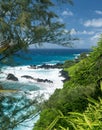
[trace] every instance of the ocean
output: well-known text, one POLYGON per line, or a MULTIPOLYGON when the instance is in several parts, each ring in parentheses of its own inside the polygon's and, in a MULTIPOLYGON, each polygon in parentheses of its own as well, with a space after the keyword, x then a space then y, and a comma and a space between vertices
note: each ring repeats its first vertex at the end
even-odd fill
POLYGON ((43 63, 48 64, 52 64, 64 62, 65 60, 70 59, 70 60, 75 58, 75 56, 78 56, 76 55, 84 52, 88 52, 91 50, 87 49, 31 49, 25 52, 23 51, 21 51, 17 54, 19 54, 19 57, 16 57, 15 60, 16 61, 18 65, 34 65, 45 64, 43 63))
MULTIPOLYGON (((29 66, 33 65, 37 65, 38 66, 44 64, 49 64, 64 63, 65 60, 71 60, 75 59, 78 55, 84 52, 88 53, 91 51, 88 49, 31 49, 25 52, 23 51, 18 52, 13 58, 13 60, 10 64, 10 62, 6 65, 1 65, 0 83, 6 91, 2 92, 1 96, 2 94, 4 98, 5 99, 0 102, 3 108, 3 112, 2 110, 0 114, 1 115, 0 120, 0 128, 4 128, 2 127, 6 125, 6 121, 2 122, 3 117, 6 113, 7 118, 9 118, 11 113, 12 120, 11 118, 12 123, 14 118, 15 120, 19 119, 22 115, 22 113, 26 115, 30 110, 35 109, 35 108, 34 104, 26 109, 22 109, 26 103, 33 101, 35 98, 39 103, 43 100, 47 100, 50 96, 50 95, 54 93, 55 90, 63 87, 63 83, 62 81, 64 78, 60 76, 60 71, 62 70, 57 68, 53 69, 49 69, 39 68, 37 69, 33 68, 33 69, 29 66), (7 76, 12 73, 18 80, 19 81, 15 81, 7 80, 7 76), (52 82, 39 82, 35 79, 41 79, 45 80, 46 79, 52 82), (13 112, 17 109, 18 112, 12 117, 13 112), (43 98, 37 98, 42 96, 43 94, 43 98), (13 99, 12 102, 10 102, 12 98, 13 99), (8 109, 6 108, 11 107, 8 109)), ((16 127, 12 129, 14 130, 24 130, 24 129, 28 130, 32 130, 34 123, 39 118, 39 114, 36 118, 28 117, 30 118, 26 120, 26 124, 25 126, 25 121, 23 121, 16 127)))

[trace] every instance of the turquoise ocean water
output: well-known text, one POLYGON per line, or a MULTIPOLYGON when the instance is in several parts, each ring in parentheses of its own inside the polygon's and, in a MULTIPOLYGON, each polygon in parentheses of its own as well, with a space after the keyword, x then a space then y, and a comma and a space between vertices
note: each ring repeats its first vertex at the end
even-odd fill
MULTIPOLYGON (((11 92, 7 93, 3 93, 3 98, 0 98, 1 99, 0 106, 4 107, 3 108, 3 112, 1 109, 0 114, 0 129, 3 130, 3 124, 5 127, 5 121, 2 120, 4 115, 8 118, 11 116, 12 118, 12 113, 17 109, 18 111, 12 119, 12 121, 18 117, 22 116, 22 115, 30 110, 34 109, 34 106, 31 106, 26 109, 22 109, 27 102, 29 103, 35 96, 37 92, 40 92, 45 94, 47 93, 49 94, 54 92, 57 87, 63 86, 61 79, 61 78, 59 75, 59 70, 55 69, 56 70, 47 69, 49 70, 43 69, 36 69, 34 70, 29 68, 28 66, 32 65, 51 64, 62 63, 66 60, 72 60, 81 53, 85 52, 88 53, 89 53, 90 50, 86 49, 31 49, 25 52, 23 51, 18 52, 17 55, 19 56, 14 56, 14 62, 8 64, 8 66, 6 66, 2 65, 1 69, 0 82, 4 89, 8 90, 17 90, 16 94, 11 92), (53 84, 44 84, 32 82, 34 81, 30 79, 25 79, 21 77, 24 75, 28 75, 33 77, 34 78, 49 79, 53 81, 53 84), (17 82, 9 81, 6 80, 8 73, 11 73, 15 75, 18 79, 18 81, 17 82)), ((35 118, 34 118, 27 120, 16 127, 12 130, 24 130, 24 129, 28 130, 32 130, 34 123, 38 119, 38 115, 35 120, 35 118), (26 126, 25 124, 26 122, 26 126)), ((0 96, 1 97, 2 97, 1 93, 0 96)), ((8 127, 7 130, 9 130, 8 127)))
POLYGON ((78 54, 85 52, 89 52, 91 50, 87 49, 31 49, 27 51, 26 52, 22 51, 19 52, 20 57, 16 57, 15 60, 16 61, 18 65, 32 65, 36 64, 34 65, 45 64, 43 63, 48 64, 53 64, 58 63, 66 61, 64 60, 74 59, 77 55, 78 54))

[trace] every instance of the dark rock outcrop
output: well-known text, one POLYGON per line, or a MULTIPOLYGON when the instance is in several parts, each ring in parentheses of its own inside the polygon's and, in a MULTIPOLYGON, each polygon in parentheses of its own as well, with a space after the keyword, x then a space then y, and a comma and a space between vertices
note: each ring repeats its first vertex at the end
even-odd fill
POLYGON ((41 79, 37 78, 37 82, 42 82, 53 83, 53 81, 46 79, 41 79))
POLYGON ((28 79, 35 79, 33 77, 28 75, 23 75, 25 76, 20 76, 28 79))
POLYGON ((57 68, 61 68, 63 64, 59 63, 58 63, 54 65, 52 65, 44 64, 40 66, 38 66, 38 68, 51 69, 57 68))
POLYGON ((46 79, 34 78, 33 77, 28 75, 23 75, 25 76, 20 76, 28 79, 32 79, 37 81, 38 82, 42 82, 53 83, 53 81, 46 79))
POLYGON ((44 64, 38 66, 34 65, 30 65, 30 67, 28 68, 33 69, 42 68, 47 69, 51 69, 58 68, 62 68, 63 64, 62 63, 58 63, 54 65, 44 64))
POLYGON ((30 65, 30 67, 28 68, 33 69, 37 69, 37 66, 35 65, 30 65))
POLYGON ((70 76, 69 76, 67 71, 62 70, 60 71, 61 75, 59 75, 65 78, 63 81, 64 82, 70 80, 70 76))
POLYGON ((18 81, 18 78, 13 75, 14 74, 9 73, 6 79, 8 80, 17 81, 18 81))

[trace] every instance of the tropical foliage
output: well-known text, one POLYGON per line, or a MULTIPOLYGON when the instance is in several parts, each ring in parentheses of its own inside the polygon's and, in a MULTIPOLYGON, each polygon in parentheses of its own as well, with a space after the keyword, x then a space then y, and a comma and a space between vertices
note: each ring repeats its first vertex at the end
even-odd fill
POLYGON ((99 99, 99 101, 96 101, 92 99, 89 99, 89 103, 90 102, 87 108, 84 113, 80 114, 82 113, 69 113, 71 114, 70 121, 71 122, 74 129, 77 130, 101 130, 102 128, 102 99, 99 99))
POLYGON ((71 74, 73 81, 79 83, 81 85, 86 85, 92 83, 89 81, 93 81, 93 83, 97 84, 97 83, 102 77, 102 66, 101 68, 102 64, 102 39, 100 39, 100 41, 98 43, 98 47, 93 48, 93 50, 88 57, 88 58, 82 60, 80 63, 76 64, 75 68, 72 73, 72 68, 69 69, 69 74, 71 71, 71 74))
MULTIPOLYGON (((59 22, 59 15, 54 12, 56 5, 59 9, 59 6, 61 6, 61 4, 65 4, 69 3, 72 4, 72 0, 60 0, 56 2, 57 1, 49 0, 0 0, 0 63, 8 64, 12 65, 13 61, 13 55, 19 56, 16 52, 17 52, 22 49, 25 50, 27 49, 29 45, 33 44, 37 44, 39 45, 44 42, 48 42, 58 44, 64 45, 68 45, 72 40, 77 40, 70 36, 70 31, 66 32, 64 31, 65 27, 65 25, 59 22)), ((33 106, 34 105, 38 106, 37 105, 37 103, 34 98, 33 101, 26 100, 24 96, 19 99, 14 98, 16 97, 7 97, 2 94, 1 93, 6 91, 8 90, 1 90, 0 96, 0 116, 1 114, 0 121, 0 129, 4 130, 13 129, 19 124, 21 123, 28 118, 32 117, 34 113, 35 113, 41 109, 37 107, 37 111, 33 106), (17 103, 21 101, 21 104, 17 103), (32 108, 30 112, 29 108, 32 108), (5 111, 9 111, 9 115, 7 112, 5 111), (25 110, 25 114, 23 113, 25 110), (18 117, 18 113, 20 113, 19 115, 18 117)), ((3 89, 2 85, 1 84, 0 88, 3 89)))
MULTIPOLYGON (((75 64, 76 63, 69 62, 70 66, 66 63, 64 66, 65 70, 69 72, 68 73, 71 78, 69 81, 65 82, 64 87, 62 90, 59 89, 55 91, 55 93, 51 96, 49 100, 44 102, 44 103, 41 107, 42 111, 40 116, 41 116, 37 123, 36 123, 33 130, 69 130, 67 129, 74 130, 98 130, 102 129, 102 98, 101 100, 102 90, 102 37, 98 43, 97 47, 93 48, 93 50, 88 57, 81 57, 81 61, 75 64), (96 99, 96 101, 90 100, 90 98, 96 99)), ((44 42, 52 42, 58 44, 65 45, 69 44, 73 40, 77 39, 70 37, 70 30, 66 33, 64 30, 64 25, 58 21, 58 14, 54 13, 54 8, 59 3, 52 0, 0 0, 0 54, 2 54, 0 61, 10 56, 21 49, 26 49, 29 45, 34 44, 40 44, 44 42)), ((12 102, 14 102, 16 98, 10 98, 6 99, 6 98, 0 95, 0 115, 4 115, 2 119, 0 119, 0 127, 3 129, 13 129, 17 125, 36 112, 33 108, 30 114, 28 110, 26 115, 22 115, 16 119, 16 114, 22 109, 24 110, 34 103, 38 104, 35 100, 26 104, 22 103, 21 109, 17 103, 13 106, 12 102), (9 113, 5 113, 7 108, 11 112, 9 113), (8 106, 5 104, 8 103, 8 106)), ((60 0, 61 3, 68 2, 72 4, 72 0, 60 0)), ((20 100, 23 98, 16 100, 17 102, 20 100)), ((26 102, 26 99, 22 100, 26 102)))
POLYGON ((60 129, 61 130, 70 130, 68 129, 75 130, 101 130, 102 128, 102 99, 100 98, 99 97, 99 101, 94 100, 92 99, 88 99, 90 103, 89 103, 87 108, 84 113, 73 112, 69 112, 69 116, 64 116, 62 112, 60 111, 59 110, 59 115, 56 116, 55 120, 53 120, 51 124, 48 126, 46 130, 52 130, 52 129, 56 130, 60 129), (67 127, 67 128, 64 127, 66 126, 62 127, 60 124, 57 129, 55 128, 54 128, 56 124, 59 120, 63 120, 64 121, 68 124, 67 127), (70 124, 70 127, 68 127, 69 126, 70 124))
POLYGON ((89 56, 84 59, 82 57, 82 60, 74 65, 70 67, 65 69, 69 74, 71 78, 70 80, 64 83, 64 88, 62 89, 56 90, 54 94, 51 96, 49 100, 44 103, 42 113, 41 111, 40 120, 34 125, 34 130, 61 130, 97 130, 102 129, 102 119, 101 121, 102 113, 102 98, 101 100, 102 94, 102 66, 102 39, 101 37, 96 48, 95 46, 91 52, 90 52, 89 56))
POLYGON ((4 59, 10 55, 14 54, 16 52, 21 49, 26 49, 29 45, 34 44, 40 44, 44 42, 48 42, 56 44, 67 45, 73 40, 76 40, 70 36, 70 32, 69 30, 67 34, 64 30, 64 24, 60 23, 58 19, 58 13, 57 15, 54 11, 54 8, 60 6, 65 3, 72 3, 71 0, 61 0, 58 2, 57 3, 52 0, 7 0, 0 0, 0 52, 5 55, 1 59, 1 60, 4 59), (62 3, 61 4, 57 4, 60 3, 62 3))
MULTIPOLYGON (((31 100, 26 97, 27 96, 21 95, 19 93, 19 97, 15 96, 16 92, 16 91, 11 90, 13 94, 11 95, 6 95, 7 92, 6 89, 4 94, 1 93, 4 93, 0 91, 1 92, 0 95, 0 116, 1 114, 0 119, 0 130, 13 130, 17 125, 22 124, 22 122, 27 120, 28 118, 28 120, 32 118, 36 117, 40 110, 40 105, 37 100, 36 98, 35 98, 31 100)), ((10 92, 9 89, 8 92, 10 92)))

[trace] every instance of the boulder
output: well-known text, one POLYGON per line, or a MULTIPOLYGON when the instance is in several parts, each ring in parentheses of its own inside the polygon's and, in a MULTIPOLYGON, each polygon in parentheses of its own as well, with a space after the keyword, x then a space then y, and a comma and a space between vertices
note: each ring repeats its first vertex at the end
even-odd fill
POLYGON ((37 82, 44 82, 45 84, 45 82, 49 83, 53 83, 53 81, 46 79, 41 79, 37 78, 37 82))
POLYGON ((62 68, 63 64, 61 63, 56 63, 58 64, 51 65, 47 64, 43 64, 39 66, 38 67, 38 68, 51 69, 58 68, 62 68))
POLYGON ((64 82, 70 80, 70 77, 67 71, 61 70, 60 72, 62 77, 66 78, 62 81, 64 82))
POLYGON ((9 73, 6 79, 8 80, 17 81, 18 81, 18 78, 13 75, 14 74, 9 73))
POLYGON ((37 66, 35 65, 29 65, 31 66, 27 68, 33 69, 37 69, 37 66))
POLYGON ((20 76, 28 79, 35 79, 33 77, 28 75, 23 75, 25 76, 20 76))
POLYGON ((48 69, 61 68, 62 68, 63 64, 64 63, 57 63, 52 65, 48 64, 43 64, 38 66, 36 65, 29 65, 31 66, 27 68, 34 69, 41 68, 48 69))

